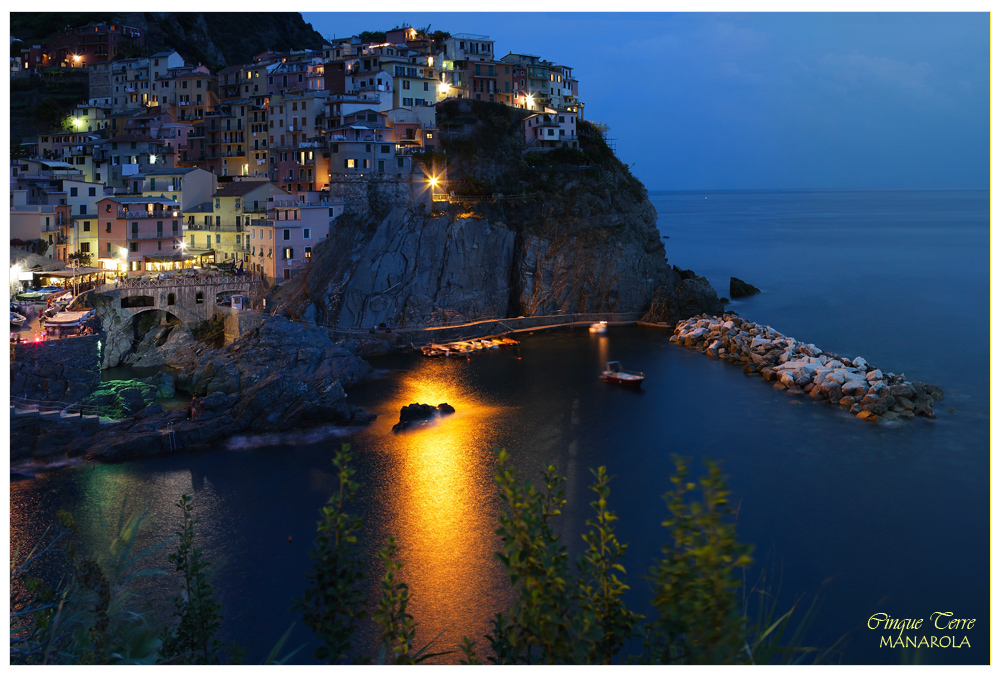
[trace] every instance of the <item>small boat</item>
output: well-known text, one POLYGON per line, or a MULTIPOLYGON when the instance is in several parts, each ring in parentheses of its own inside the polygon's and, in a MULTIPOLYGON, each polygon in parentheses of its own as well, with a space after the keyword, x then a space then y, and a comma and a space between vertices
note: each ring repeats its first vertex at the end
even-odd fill
POLYGON ((515 340, 508 338, 504 337, 506 338, 501 339, 504 344, 507 345, 518 345, 519 342, 515 340))
POLYGON ((27 321, 25 317, 17 313, 10 311, 10 322, 12 326, 21 327, 27 321))
POLYGON ((606 333, 607 329, 607 321, 602 321, 600 322, 591 324, 589 328, 590 333, 601 334, 606 333))
POLYGON ((644 379, 644 374, 639 372, 624 370, 620 362, 617 361, 607 362, 607 369, 601 373, 601 379, 608 382, 621 385, 640 386, 644 379))

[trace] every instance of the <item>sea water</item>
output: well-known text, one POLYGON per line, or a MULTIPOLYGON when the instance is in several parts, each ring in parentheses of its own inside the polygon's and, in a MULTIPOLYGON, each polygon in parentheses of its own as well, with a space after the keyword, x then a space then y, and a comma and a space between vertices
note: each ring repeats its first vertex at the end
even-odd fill
MULTIPOLYGON (((834 659, 849 663, 983 663, 989 660, 988 192, 870 192, 651 193, 670 262, 706 276, 722 297, 732 275, 758 286, 763 293, 727 304, 741 315, 806 342, 945 389, 935 418, 875 425, 857 420, 839 407, 781 393, 735 366, 669 343, 663 330, 634 327, 611 328, 605 336, 572 329, 523 335, 519 349, 482 352, 461 360, 402 355, 373 360, 384 376, 351 392, 349 399, 379 416, 361 432, 337 428, 233 439, 221 448, 102 466, 65 468, 11 484, 11 547, 32 542, 60 508, 75 513, 85 544, 105 549, 118 513, 147 505, 150 517, 145 543, 167 538, 178 528, 180 513, 173 505, 181 493, 192 493, 199 520, 197 536, 211 562, 224 614, 223 635, 247 647, 246 661, 258 661, 294 621, 289 647, 305 645, 295 661, 310 661, 314 641, 290 603, 303 592, 318 512, 335 486, 330 458, 343 442, 353 445, 361 486, 356 510, 364 517, 363 550, 372 563, 389 534, 399 542, 420 644, 441 634, 433 650, 453 648, 465 634, 482 644, 491 616, 509 605, 512 595, 495 557, 498 501, 492 482, 496 448, 506 448, 516 469, 537 482, 543 465, 553 463, 566 478, 567 507, 556 526, 573 560, 584 548, 580 535, 591 512, 591 468, 607 466, 619 540, 627 543, 628 603, 650 617, 648 570, 666 542, 664 491, 668 490, 674 455, 719 461, 732 488, 738 539, 755 547, 747 587, 762 579, 781 613, 795 605, 794 623, 817 600, 800 644, 837 648, 834 659), (953 635, 962 648, 903 649, 887 647, 869 619, 876 614, 926 620, 913 637, 953 635), (400 407, 411 402, 451 403, 457 413, 402 434, 390 432, 400 407), (596 377, 608 359, 647 374, 640 391, 608 385, 596 377), (963 631, 936 631, 930 618, 938 611, 977 622, 963 631)), ((149 610, 167 608, 176 589, 159 576, 143 583, 149 610)), ((381 566, 368 567, 368 584, 374 593, 381 566)))

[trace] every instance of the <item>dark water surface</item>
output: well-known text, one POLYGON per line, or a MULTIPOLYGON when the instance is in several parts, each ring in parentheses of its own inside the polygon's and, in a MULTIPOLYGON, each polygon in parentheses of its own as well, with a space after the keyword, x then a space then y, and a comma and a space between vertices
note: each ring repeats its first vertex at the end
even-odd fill
MULTIPOLYGON (((518 469, 534 477, 550 461, 567 477, 567 509, 560 528, 573 556, 581 550, 579 535, 590 512, 589 469, 604 464, 615 477, 611 497, 620 539, 627 542, 631 605, 647 614, 648 587, 641 577, 665 541, 663 492, 668 488, 672 453, 721 460, 739 507, 738 538, 756 546, 752 580, 762 568, 780 573, 780 607, 820 595, 820 607, 806 639, 826 647, 845 634, 842 659, 849 663, 989 662, 988 192, 653 193, 670 261, 705 275, 726 296, 731 274, 761 287, 763 294, 731 305, 745 317, 845 356, 862 355, 877 366, 943 387, 937 419, 874 425, 855 420, 841 408, 783 394, 737 368, 668 343, 665 331, 617 327, 601 338, 577 329, 522 336, 520 357, 503 350, 477 354, 467 361, 395 356, 375 361, 386 377, 351 392, 352 401, 380 415, 371 427, 356 434, 336 429, 234 440, 225 449, 155 458, 111 466, 66 468, 11 485, 11 546, 31 542, 60 507, 73 511, 85 540, 96 548, 110 543, 101 519, 116 519, 122 505, 150 504, 149 542, 170 536, 180 512, 171 507, 181 492, 193 492, 200 533, 225 610, 224 632, 247 647, 246 661, 259 661, 294 620, 293 646, 312 640, 289 601, 303 590, 318 511, 334 487, 330 456, 347 439, 358 454, 365 549, 373 556, 389 533, 399 540, 420 642, 445 632, 438 645, 456 645, 463 635, 481 638, 493 613, 506 607, 510 592, 492 553, 496 550, 493 447, 506 447, 518 469), (978 621, 964 633, 926 629, 926 634, 967 636, 970 647, 903 652, 878 646, 881 633, 864 627, 872 613, 926 619, 937 610, 978 621), (389 431, 401 406, 415 401, 455 405, 455 416, 399 436, 389 431), (610 386, 597 380, 599 367, 611 358, 648 375, 641 392, 610 386)), ((145 597, 154 605, 170 602, 162 581, 149 579, 145 597)))

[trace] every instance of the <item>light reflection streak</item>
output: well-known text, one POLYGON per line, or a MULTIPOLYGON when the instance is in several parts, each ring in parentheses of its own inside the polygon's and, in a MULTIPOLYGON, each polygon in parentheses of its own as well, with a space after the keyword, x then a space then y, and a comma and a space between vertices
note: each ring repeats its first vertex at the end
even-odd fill
POLYGON ((398 391, 387 405, 392 413, 380 418, 381 426, 392 426, 399 408, 414 402, 436 405, 447 401, 457 412, 395 435, 385 435, 389 469, 382 490, 386 495, 378 497, 388 511, 385 531, 397 537, 405 564, 401 576, 410 586, 411 598, 410 609, 418 623, 418 643, 429 641, 443 630, 446 634, 439 640, 441 649, 455 647, 465 634, 474 639, 486 633, 491 614, 506 608, 506 580, 493 555, 500 544, 495 536, 497 507, 492 479, 495 459, 491 449, 504 408, 487 404, 458 381, 464 365, 433 360, 401 380, 398 391))

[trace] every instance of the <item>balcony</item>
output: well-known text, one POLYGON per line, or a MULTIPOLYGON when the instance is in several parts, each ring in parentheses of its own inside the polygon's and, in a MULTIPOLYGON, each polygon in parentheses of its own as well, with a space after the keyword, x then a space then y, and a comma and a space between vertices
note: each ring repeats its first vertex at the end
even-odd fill
POLYGON ((171 219, 180 217, 180 210, 172 211, 155 210, 153 211, 132 211, 119 209, 117 219, 171 219))
POLYGON ((183 236, 179 233, 167 233, 160 231, 153 233, 138 233, 133 231, 127 239, 131 241, 150 240, 179 239, 183 236))

